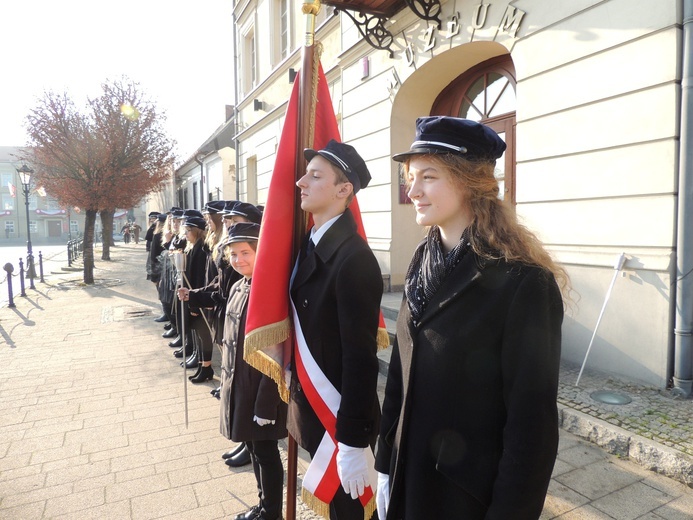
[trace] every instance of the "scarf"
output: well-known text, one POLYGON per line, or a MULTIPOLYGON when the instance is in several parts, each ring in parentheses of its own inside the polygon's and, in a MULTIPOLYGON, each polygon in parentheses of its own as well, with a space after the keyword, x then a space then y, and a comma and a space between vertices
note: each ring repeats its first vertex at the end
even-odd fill
POLYGON ((469 227, 464 231, 458 244, 447 254, 443 253, 439 227, 433 226, 430 230, 425 240, 417 247, 407 272, 405 284, 405 295, 415 325, 417 325, 423 315, 427 305, 441 286, 446 278, 459 263, 471 246, 469 239, 469 227))

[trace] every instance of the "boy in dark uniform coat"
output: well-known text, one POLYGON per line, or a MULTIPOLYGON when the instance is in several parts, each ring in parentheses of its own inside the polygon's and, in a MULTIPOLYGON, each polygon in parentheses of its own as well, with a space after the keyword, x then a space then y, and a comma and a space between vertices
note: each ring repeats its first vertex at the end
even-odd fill
MULTIPOLYGON (((319 151, 308 149, 303 153, 308 162, 306 174, 296 183, 300 190, 302 209, 311 213, 315 225, 309 233, 311 245, 306 239, 292 277, 291 296, 301 330, 310 353, 320 370, 338 393, 340 398, 336 415, 337 471, 341 483, 330 503, 330 518, 342 520, 364 520, 364 509, 359 499, 368 485, 375 487, 371 450, 377 435, 380 413, 376 387, 378 371, 376 340, 382 292, 382 277, 377 261, 365 240, 359 236, 353 215, 347 207, 356 192, 370 182, 370 175, 364 161, 351 146, 331 140, 325 149, 319 151)), ((291 378, 288 428, 292 435, 314 458, 326 432, 305 391, 307 375, 297 376, 295 351, 292 364, 295 369, 291 378)))

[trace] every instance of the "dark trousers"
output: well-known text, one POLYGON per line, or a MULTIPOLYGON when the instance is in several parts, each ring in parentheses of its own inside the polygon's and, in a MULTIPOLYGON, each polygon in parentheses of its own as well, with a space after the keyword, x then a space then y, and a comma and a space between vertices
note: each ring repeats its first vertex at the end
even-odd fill
POLYGON ((246 445, 249 451, 258 488, 259 505, 261 509, 261 518, 268 520, 277 520, 282 518, 283 482, 283 467, 279 452, 277 440, 262 440, 260 441, 246 441, 246 445))
POLYGON ((199 359, 202 361, 212 361, 213 347, 210 331, 201 314, 197 316, 191 316, 190 321, 190 325, 195 346, 198 352, 199 359))

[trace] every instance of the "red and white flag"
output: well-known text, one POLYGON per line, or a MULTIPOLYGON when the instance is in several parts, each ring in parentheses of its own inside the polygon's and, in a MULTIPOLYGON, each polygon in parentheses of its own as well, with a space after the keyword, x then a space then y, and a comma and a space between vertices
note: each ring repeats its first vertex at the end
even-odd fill
MULTIPOLYGON (((288 392, 285 382, 285 372, 290 361, 292 344, 295 340, 289 291, 290 277, 295 261, 293 249, 294 239, 294 221, 301 208, 296 206, 296 155, 298 150, 299 96, 299 79, 297 76, 289 102, 271 179, 259 238, 246 320, 245 352, 244 360, 274 380, 283 399, 288 402, 288 392)), ((311 393, 310 401, 326 431, 322 453, 316 454, 304 477, 302 494, 304 501, 319 513, 325 514, 339 485, 339 480, 336 469, 336 417, 339 395, 327 395, 316 381, 316 391, 311 393)), ((327 83, 321 66, 318 66, 318 75, 312 149, 323 149, 331 139, 341 140, 327 83)), ((320 379, 321 374, 311 370, 316 364, 303 356, 299 338, 296 353, 304 359, 295 370, 302 372, 301 379, 308 377, 311 381, 320 379)), ((365 239, 365 233, 357 200, 355 197, 349 207, 356 222, 359 234, 365 239)), ((368 488, 366 493, 360 498, 366 512, 372 514, 375 507, 373 489, 368 488)), ((390 343, 381 313, 378 334, 378 348, 384 348, 390 343)))
POLYGON ((8 187, 10 196, 13 198, 17 197, 16 196, 16 187, 10 182, 8 182, 8 187))

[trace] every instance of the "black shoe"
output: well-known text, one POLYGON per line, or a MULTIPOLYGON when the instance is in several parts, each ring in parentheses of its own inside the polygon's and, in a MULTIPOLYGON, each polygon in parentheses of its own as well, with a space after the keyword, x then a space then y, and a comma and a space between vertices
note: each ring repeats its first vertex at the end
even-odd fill
POLYGON ((162 337, 165 338, 173 338, 177 336, 178 334, 176 330, 171 328, 162 334, 162 337))
POLYGON ((225 460, 233 457, 238 454, 245 449, 245 443, 239 443, 235 448, 223 454, 222 457, 225 460))
POLYGON ((199 365, 201 367, 195 377, 191 378, 190 381, 195 384, 204 382, 208 380, 212 380, 214 376, 214 369, 210 366, 205 366, 199 365))
POLYGON ((211 395, 217 399, 220 400, 220 393, 221 387, 217 387, 210 392, 211 395))
MULTIPOLYGON (((194 368, 198 368, 197 367, 200 362, 198 357, 197 352, 193 352, 186 360, 186 368, 190 369, 194 368)), ((184 362, 181 362, 181 367, 183 363, 184 362)))
POLYGON ((259 506, 255 506, 249 510, 234 517, 234 520, 253 520, 259 517, 261 511, 259 506))
MULTIPOLYGON (((183 350, 182 347, 175 351, 174 352, 174 356, 177 358, 183 358, 184 356, 183 350)), ((186 347, 185 358, 189 357, 192 353, 192 347, 186 347)))
POLYGON ((164 330, 166 330, 167 331, 172 329, 173 327, 173 325, 169 322, 164 325, 164 330))
POLYGON ((248 449, 244 445, 244 449, 239 453, 233 457, 226 459, 225 464, 231 467, 241 467, 246 465, 250 463, 250 455, 248 449))
POLYGON ((181 347, 182 345, 182 337, 180 336, 179 335, 176 339, 168 343, 169 346, 173 348, 181 347))
POLYGON ((166 315, 162 315, 154 319, 155 322, 164 322, 169 321, 167 316, 166 315))
POLYGON ((202 364, 200 364, 197 366, 197 370, 195 371, 193 375, 189 376, 188 377, 189 380, 191 380, 199 375, 200 372, 202 368, 202 364))

